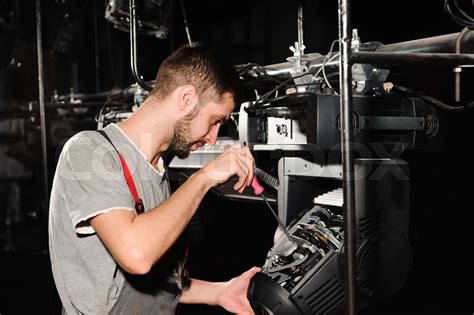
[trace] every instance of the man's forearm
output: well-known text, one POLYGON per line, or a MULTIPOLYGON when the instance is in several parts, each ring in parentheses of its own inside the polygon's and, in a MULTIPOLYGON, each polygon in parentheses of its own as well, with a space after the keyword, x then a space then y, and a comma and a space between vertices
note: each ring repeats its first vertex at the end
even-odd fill
POLYGON ((91 224, 115 259, 123 269, 131 273, 145 274, 176 240, 195 212, 206 193, 210 188, 210 183, 203 172, 196 172, 184 183, 173 194, 157 207, 138 216, 128 211, 124 211, 113 213, 113 211, 96 217, 91 220, 91 224))
POLYGON ((195 279, 191 279, 190 286, 182 291, 180 298, 180 303, 189 304, 197 304, 218 305, 219 294, 224 290, 225 282, 209 282, 195 279))
POLYGON ((134 217, 131 227, 134 231, 137 238, 135 241, 142 244, 145 255, 152 257, 152 264, 154 264, 168 249, 176 240, 182 232, 192 217, 209 188, 203 174, 198 172, 194 174, 176 190, 173 194, 157 207, 141 215, 134 217))

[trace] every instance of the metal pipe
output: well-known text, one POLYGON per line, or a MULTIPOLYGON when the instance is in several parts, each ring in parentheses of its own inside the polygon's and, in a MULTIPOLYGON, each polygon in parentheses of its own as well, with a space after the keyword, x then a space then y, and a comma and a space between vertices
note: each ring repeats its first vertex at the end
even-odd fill
MULTIPOLYGON (((455 101, 459 103, 460 101, 461 103, 461 77, 462 67, 458 66, 453 69, 453 70, 455 74, 455 101)), ((461 45, 463 37, 471 30, 467 27, 466 26, 459 34, 456 39, 455 51, 456 55, 461 53, 461 45)))
POLYGON ((304 46, 303 27, 303 14, 304 0, 299 0, 298 3, 298 12, 297 23, 298 37, 298 41, 300 49, 304 46))
POLYGON ((99 92, 97 93, 86 94, 82 93, 72 93, 63 95, 59 95, 53 98, 56 100, 61 101, 66 101, 71 99, 80 100, 102 99, 109 97, 111 92, 99 92))
MULTIPOLYGON (((58 102, 49 102, 45 103, 45 108, 48 109, 52 109, 61 108, 65 109, 80 108, 101 107, 103 106, 105 102, 93 101, 87 101, 85 102, 80 103, 58 102)), ((123 107, 127 105, 127 103, 123 102, 108 102, 106 107, 123 107)), ((30 105, 34 110, 38 104, 37 102, 30 102, 30 105)))
MULTIPOLYGON (((414 40, 386 45, 374 46, 374 50, 380 58, 384 58, 382 53, 396 53, 390 56, 385 65, 390 65, 390 62, 417 64, 431 64, 431 62, 435 62, 434 66, 438 64, 445 65, 450 56, 443 53, 452 53, 455 49, 456 40, 460 33, 453 33, 439 36, 414 40), (413 62, 410 58, 416 58, 413 62)), ((281 63, 261 66, 268 75, 283 79, 290 77, 294 66, 294 62, 285 62, 281 63)), ((309 72, 314 73, 322 66, 324 58, 321 54, 315 53, 305 54, 305 59, 309 68, 309 72)), ((470 51, 474 51, 474 32, 468 32, 462 38, 461 42, 464 52, 470 51)), ((326 69, 335 69, 338 65, 340 61, 335 61, 326 63, 326 69)), ((363 51, 354 53, 355 58, 371 58, 366 56, 367 52, 363 51)), ((258 78, 258 71, 249 70, 247 75, 258 78)), ((375 62, 374 59, 370 59, 370 62, 375 62)), ((463 64, 460 60, 458 64, 463 64)), ((450 61, 456 64, 458 62, 450 61)))
POLYGON ((392 53, 384 52, 354 52, 351 57, 352 63, 364 63, 378 66, 401 65, 413 65, 447 66, 470 65, 474 65, 474 54, 437 53, 400 53, 390 52, 392 53))
POLYGON ((354 164, 353 155, 351 150, 353 138, 352 121, 352 88, 351 57, 351 47, 352 35, 350 15, 350 0, 339 0, 339 22, 340 80, 340 112, 342 124, 341 133, 341 147, 342 157, 343 179, 344 219, 345 274, 346 314, 355 315, 357 310, 356 285, 357 264, 356 261, 356 242, 355 209, 354 176, 354 164))
POLYGON ((95 68, 96 92, 100 92, 100 68, 99 47, 98 31, 97 14, 97 1, 93 1, 93 10, 94 32, 94 42, 95 64, 95 68))
POLYGON ((135 84, 130 86, 123 89, 115 89, 105 92, 101 92, 88 94, 80 93, 72 93, 63 95, 59 95, 54 97, 54 101, 68 101, 72 99, 77 100, 85 101, 94 100, 98 100, 112 98, 121 96, 125 97, 129 96, 133 96, 136 92, 138 88, 135 84))
MULTIPOLYGON (((262 66, 261 67, 268 75, 277 78, 286 79, 291 77, 292 72, 294 69, 294 62, 284 62, 282 63, 274 64, 262 66)), ((309 72, 314 74, 321 68, 324 63, 325 57, 318 53, 312 53, 310 54, 305 54, 305 60, 308 60, 307 66, 309 72)), ((331 61, 325 63, 326 70, 331 70, 337 68, 339 65, 339 60, 331 61)), ((259 78, 259 73, 262 72, 255 67, 251 68, 253 69, 248 70, 247 75, 252 77, 259 78)), ((246 65, 237 65, 236 67, 237 71, 246 65)))
MULTIPOLYGON (((402 42, 378 46, 374 51, 381 52, 394 52, 417 53, 451 53, 455 50, 456 40, 460 33, 452 33, 433 37, 425 38, 402 42)), ((462 45, 465 52, 474 52, 474 32, 470 32, 463 37, 462 45)))
POLYGON ((130 21, 129 25, 130 29, 129 28, 130 34, 130 52, 131 68, 133 77, 140 87, 149 92, 151 92, 153 88, 143 81, 142 77, 138 74, 137 58, 136 53, 137 49, 136 47, 137 41, 136 36, 137 38, 136 29, 137 25, 136 14, 136 9, 135 0, 129 0, 129 7, 130 21))
POLYGON ((42 48, 42 34, 41 11, 41 0, 36 0, 36 24, 37 46, 38 77, 39 104, 41 135, 42 156, 43 172, 43 179, 44 191, 45 216, 46 218, 49 210, 49 191, 48 166, 47 143, 46 123, 45 110, 44 87, 43 59, 42 48))
POLYGON ((180 4, 182 11, 184 22, 185 29, 189 45, 192 45, 192 41, 190 33, 190 31, 187 18, 184 4, 183 0, 180 0, 180 4))

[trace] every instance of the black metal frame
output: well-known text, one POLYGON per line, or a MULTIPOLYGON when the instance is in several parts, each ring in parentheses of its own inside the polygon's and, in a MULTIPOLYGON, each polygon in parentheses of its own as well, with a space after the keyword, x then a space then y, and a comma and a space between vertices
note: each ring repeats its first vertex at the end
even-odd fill
POLYGON ((355 52, 351 53, 350 60, 351 64, 358 63, 369 64, 377 66, 400 65, 419 65, 442 66, 457 66, 461 65, 474 64, 474 54, 439 53, 411 53, 389 52, 380 52, 376 51, 374 52, 355 52))
POLYGON ((345 266, 346 310, 347 314, 356 314, 357 307, 356 290, 356 282, 357 268, 355 243, 356 239, 354 193, 354 162, 351 150, 351 143, 353 135, 351 124, 352 98, 352 79, 351 68, 354 63, 365 63, 375 65, 386 65, 401 64, 408 65, 421 64, 454 66, 467 65, 474 65, 474 54, 461 54, 459 50, 454 53, 445 53, 454 42, 460 43, 459 34, 454 34, 402 43, 382 46, 374 52, 351 52, 352 30, 350 20, 350 0, 339 0, 339 16, 340 72, 340 108, 342 125, 341 132, 341 144, 343 167, 344 204, 345 236, 344 244, 345 250, 345 266), (428 47, 424 53, 412 53, 421 47, 428 47), (420 45, 427 41, 432 45, 420 45))
MULTIPOLYGON (((346 309, 348 314, 356 314, 356 275, 357 269, 355 250, 355 239, 356 235, 355 222, 354 191, 354 162, 351 150, 351 144, 353 136, 351 125, 352 95, 352 78, 351 67, 353 63, 365 63, 385 65, 392 64, 441 64, 454 66, 465 65, 474 65, 474 54, 444 53, 392 53, 383 51, 396 50, 404 44, 407 52, 413 47, 420 47, 419 41, 413 41, 413 46, 409 42, 383 46, 375 52, 351 52, 352 30, 350 20, 350 0, 339 0, 339 17, 340 69, 340 108, 342 125, 341 132, 342 143, 344 202, 345 234, 345 263, 346 309)), ((49 191, 46 126, 44 89, 44 78, 42 46, 41 17, 41 0, 36 0, 36 16, 39 104, 41 131, 45 204, 47 213, 49 198, 49 191)), ((152 87, 145 83, 138 73, 136 50, 136 23, 135 0, 130 0, 129 6, 130 10, 130 45, 132 73, 137 83, 146 91, 151 91, 152 87)), ((458 34, 453 34, 431 39, 432 43, 432 48, 442 50, 447 47, 452 40, 458 34)))
POLYGON ((39 104, 41 134, 43 174, 44 194, 44 202, 45 207, 44 211, 47 217, 49 206, 49 187, 48 164, 47 145, 46 122, 45 109, 44 86, 44 66, 43 62, 42 45, 42 33, 41 10, 41 0, 36 0, 36 21, 37 51, 38 73, 39 104))
POLYGON ((340 85, 340 109, 342 126, 341 127, 341 141, 343 184, 344 212, 344 254, 345 293, 346 313, 351 315, 356 314, 357 307, 356 290, 356 276, 357 272, 356 253, 355 201, 354 168, 354 162, 351 148, 353 136, 352 123, 352 83, 351 60, 351 51, 352 31, 349 11, 350 9, 350 4, 349 0, 339 0, 339 17, 340 85))
POLYGON ((129 13, 130 19, 129 24, 130 32, 129 30, 130 36, 130 58, 132 74, 135 80, 140 87, 149 92, 151 92, 153 88, 144 81, 138 72, 137 57, 137 34, 136 27, 137 29, 136 9, 135 0, 129 0, 129 13))

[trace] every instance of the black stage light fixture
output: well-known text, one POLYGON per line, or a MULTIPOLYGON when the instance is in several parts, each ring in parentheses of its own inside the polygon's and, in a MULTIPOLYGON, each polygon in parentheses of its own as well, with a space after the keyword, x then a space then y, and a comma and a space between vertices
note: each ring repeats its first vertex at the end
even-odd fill
MULTIPOLYGON (((142 34, 155 36, 160 39, 166 39, 169 33, 169 22, 171 17, 172 3, 174 1, 156 0, 137 0, 136 3, 137 17, 137 31, 142 34)), ((129 12, 129 0, 109 0, 105 13, 105 18, 109 21, 114 24, 115 28, 128 32, 129 32, 130 15, 129 12)))

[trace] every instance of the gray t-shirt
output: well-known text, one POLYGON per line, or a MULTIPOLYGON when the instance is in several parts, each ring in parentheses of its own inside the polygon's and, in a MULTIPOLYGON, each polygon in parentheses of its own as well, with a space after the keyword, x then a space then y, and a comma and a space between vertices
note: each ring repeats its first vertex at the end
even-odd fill
MULTIPOLYGON (((49 221, 49 241, 50 255, 54 280, 65 311, 69 314, 81 313, 90 314, 108 314, 119 297, 125 282, 130 278, 120 269, 89 223, 89 219, 100 214, 119 209, 124 209, 135 212, 135 201, 126 183, 118 155, 109 142, 96 131, 83 131, 71 138, 65 145, 58 162, 51 195, 49 221)), ((145 157, 117 125, 112 124, 103 129, 124 158, 133 177, 137 190, 146 210, 153 209, 167 198, 170 193, 169 184, 165 177, 162 158, 159 162, 156 169, 147 161, 145 157)), ((160 275, 160 278, 169 280, 173 273, 180 254, 176 254, 167 260, 170 267, 163 268, 156 266, 165 276, 160 275)), ((167 259, 160 259, 166 263, 167 259)))

